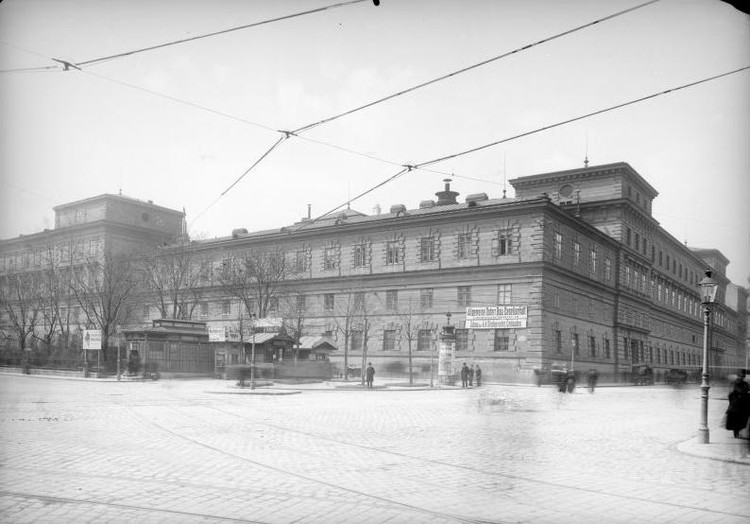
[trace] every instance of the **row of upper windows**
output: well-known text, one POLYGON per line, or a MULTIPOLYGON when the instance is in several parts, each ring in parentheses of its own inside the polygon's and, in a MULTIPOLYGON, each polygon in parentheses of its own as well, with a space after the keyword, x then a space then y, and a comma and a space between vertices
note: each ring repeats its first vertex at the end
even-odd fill
MULTIPOLYGON (((678 260, 677 256, 666 253, 652 242, 650 246, 650 258, 653 263, 677 276, 680 279, 691 285, 697 285, 701 277, 699 272, 695 270, 691 270, 687 263, 682 260, 678 260)), ((634 232, 628 227, 626 227, 625 244, 646 256, 649 254, 648 241, 645 235, 642 236, 639 232, 634 232)))
MULTIPOLYGON (((343 305, 348 311, 356 313, 365 311, 367 305, 365 292, 358 292, 351 294, 339 295, 339 301, 345 301, 343 305)), ((511 303, 512 293, 512 284, 497 284, 496 289, 496 303, 502 305, 511 303)), ((421 288, 419 292, 419 307, 423 310, 434 308, 434 288, 421 288)), ((456 302, 459 307, 467 307, 472 305, 471 286, 459 286, 456 290, 456 302)), ((399 309, 399 290, 385 290, 385 310, 395 311, 399 309)), ((337 295, 333 293, 321 294, 324 311, 335 311, 337 306, 337 295)), ((216 314, 223 317, 228 317, 232 315, 232 301, 226 299, 218 302, 219 306, 216 314)), ((307 301, 308 296, 300 294, 295 296, 293 306, 298 311, 304 311, 308 305, 307 301)), ((200 301, 197 306, 197 313, 200 318, 210 317, 208 301, 200 301)), ((271 297, 268 309, 270 313, 277 313, 280 309, 279 297, 271 297)), ((144 306, 144 315, 147 319, 151 313, 151 306, 144 306)), ((252 313, 256 312, 255 304, 251 302, 250 307, 252 313)))
MULTIPOLYGON (((418 262, 423 263, 436 262, 440 256, 440 245, 439 238, 433 234, 418 239, 415 252, 418 262)), ((476 232, 464 232, 456 235, 455 242, 454 257, 459 260, 476 257, 478 252, 478 237, 476 232)), ((398 265, 404 263, 406 255, 406 246, 404 240, 392 240, 384 242, 383 249, 384 261, 385 265, 398 265)), ((498 257, 515 253, 517 245, 514 241, 512 231, 498 231, 492 242, 491 250, 492 256, 498 257)), ((369 242, 361 242, 353 245, 351 249, 352 268, 367 267, 371 261, 371 246, 369 242)), ((341 266, 341 249, 337 244, 322 248, 322 270, 335 270, 341 266)), ((310 269, 312 255, 309 249, 295 251, 291 269, 296 272, 304 272, 310 269)))
POLYGON ((41 267, 50 263, 50 260, 57 263, 63 263, 71 261, 82 261, 89 257, 97 256, 100 252, 101 241, 97 239, 91 239, 87 240, 80 240, 69 243, 17 252, 5 255, 0 257, 0 271, 9 270, 19 270, 37 267, 41 267))
MULTIPOLYGON (((588 273, 591 278, 598 278, 600 269, 600 255, 596 248, 591 247, 588 252, 588 273)), ((574 267, 580 267, 583 263, 582 244, 576 240, 572 240, 572 263, 574 267)), ((558 261, 562 260, 564 246, 562 233, 556 232, 554 236, 553 253, 553 258, 558 261)), ((610 281, 612 278, 612 262, 611 257, 605 256, 603 262, 602 277, 604 281, 610 281)))

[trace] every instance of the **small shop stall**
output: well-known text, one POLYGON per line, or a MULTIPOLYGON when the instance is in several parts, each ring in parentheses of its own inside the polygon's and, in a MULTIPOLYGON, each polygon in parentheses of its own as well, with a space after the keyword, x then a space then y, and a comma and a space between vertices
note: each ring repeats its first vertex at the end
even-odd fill
POLYGON ((213 375, 215 365, 213 348, 208 342, 208 335, 205 322, 171 319, 153 319, 152 326, 143 329, 127 330, 124 333, 126 344, 127 374, 136 375, 141 373, 152 378, 166 374, 213 375))

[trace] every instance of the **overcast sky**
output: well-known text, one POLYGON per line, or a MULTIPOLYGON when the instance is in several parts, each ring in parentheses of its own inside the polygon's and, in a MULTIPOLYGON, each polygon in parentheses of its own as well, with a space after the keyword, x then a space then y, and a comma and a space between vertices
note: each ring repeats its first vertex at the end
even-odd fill
MULTIPOLYGON (((0 72, 0 239, 54 226, 53 206, 104 193, 118 193, 185 211, 193 237, 226 236, 233 228, 262 229, 286 226, 306 215, 308 203, 316 217, 397 173, 401 164, 424 162, 750 65, 750 17, 719 0, 664 0, 333 121, 283 142, 227 194, 219 196, 282 135, 273 130, 296 129, 458 69, 525 46, 643 3, 638 0, 383 0, 378 8, 368 1, 90 65, 82 70, 0 72)), ((718 247, 731 261, 728 272, 734 282, 745 286, 750 275, 750 72, 746 71, 430 166, 439 172, 413 171, 354 202, 351 207, 368 214, 401 203, 412 209, 439 191, 446 173, 454 173, 453 189, 465 196, 478 191, 501 197, 504 179, 581 167, 587 152, 591 165, 626 161, 660 192, 653 205, 654 216, 674 237, 694 247, 718 247)), ((58 65, 51 57, 75 63, 331 5, 336 1, 168 1, 6 0, 0 4, 0 70, 58 65)))

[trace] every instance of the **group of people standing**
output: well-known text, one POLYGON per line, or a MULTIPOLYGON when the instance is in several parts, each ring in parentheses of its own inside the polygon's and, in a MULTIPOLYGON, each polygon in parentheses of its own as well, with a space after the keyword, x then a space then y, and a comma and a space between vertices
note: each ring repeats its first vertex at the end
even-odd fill
POLYGON ((482 378, 482 371, 479 365, 472 364, 470 368, 465 361, 464 362, 460 372, 462 383, 462 388, 473 387, 474 385, 474 381, 476 378, 476 385, 477 387, 481 386, 482 378))

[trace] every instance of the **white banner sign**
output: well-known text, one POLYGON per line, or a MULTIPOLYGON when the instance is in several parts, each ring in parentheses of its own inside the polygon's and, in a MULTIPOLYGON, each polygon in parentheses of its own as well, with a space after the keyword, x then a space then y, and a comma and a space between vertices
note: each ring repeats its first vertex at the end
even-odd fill
POLYGON ((498 305, 500 306, 478 307, 469 307, 466 311, 466 329, 500 329, 523 328, 527 328, 527 306, 498 305))
POLYGON ((87 350, 101 350, 102 336, 101 330, 83 330, 83 336, 82 349, 87 350))
POLYGON ((207 326, 209 338, 209 342, 226 342, 226 328, 222 325, 210 325, 207 326))

